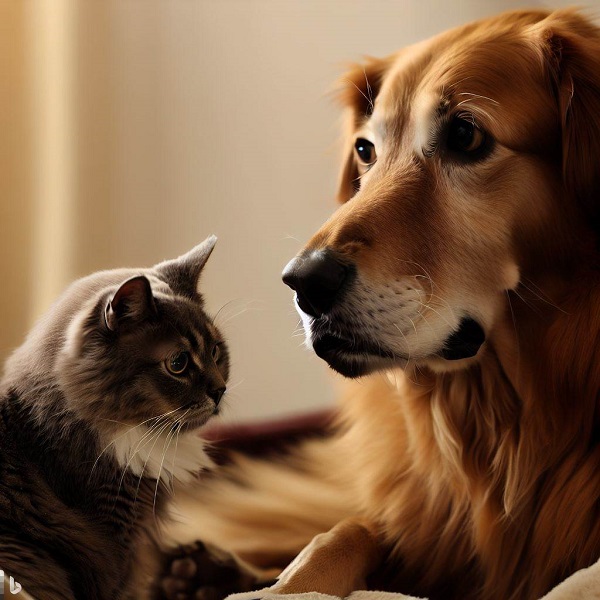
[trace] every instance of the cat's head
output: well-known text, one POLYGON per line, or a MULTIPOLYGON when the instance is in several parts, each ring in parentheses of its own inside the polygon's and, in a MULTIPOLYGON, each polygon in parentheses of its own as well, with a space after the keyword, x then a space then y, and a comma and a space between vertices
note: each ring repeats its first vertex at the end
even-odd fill
POLYGON ((66 297, 67 303, 75 294, 86 300, 70 317, 54 367, 54 371, 68 408, 100 431, 110 430, 113 425, 138 426, 145 421, 150 425, 163 425, 165 431, 180 426, 188 430, 201 426, 218 411, 229 373, 229 361, 227 347, 217 327, 204 311, 202 298, 198 290, 198 280, 216 242, 214 235, 181 257, 160 263, 149 269, 104 271, 78 281, 66 297))

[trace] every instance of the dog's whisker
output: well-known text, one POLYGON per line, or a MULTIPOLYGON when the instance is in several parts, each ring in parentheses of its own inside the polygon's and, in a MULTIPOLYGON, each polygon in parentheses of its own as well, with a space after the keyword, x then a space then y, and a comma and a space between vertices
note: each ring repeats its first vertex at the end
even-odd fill
POLYGON ((356 83, 351 80, 347 79, 342 80, 346 83, 349 83, 356 88, 356 89, 364 98, 372 109, 373 107, 372 101, 360 88, 356 83))
POLYGON ((462 96, 466 95, 475 98, 483 99, 488 100, 493 103, 499 106, 499 102, 487 96, 472 93, 466 92, 462 92, 457 94, 458 96, 462 96))
POLYGON ((520 383, 520 345, 519 334, 518 330, 515 316, 510 298, 510 295, 508 290, 505 291, 507 298, 508 304, 510 311, 513 325, 515 334, 516 347, 517 351, 517 383, 520 383))
POLYGON ((539 292, 525 284, 524 279, 519 282, 523 287, 536 296, 542 301, 565 314, 570 314, 560 307, 554 302, 546 295, 542 295, 543 293, 538 286, 536 286, 534 282, 529 279, 527 279, 530 285, 534 286, 539 292))
POLYGON ((541 314, 541 312, 539 308, 530 302, 524 297, 519 293, 517 289, 513 289, 515 290, 511 290, 525 305, 537 314, 541 314))
POLYGON ((290 234, 285 234, 287 235, 280 239, 283 241, 289 240, 293 240, 299 244, 303 243, 298 238, 290 234))

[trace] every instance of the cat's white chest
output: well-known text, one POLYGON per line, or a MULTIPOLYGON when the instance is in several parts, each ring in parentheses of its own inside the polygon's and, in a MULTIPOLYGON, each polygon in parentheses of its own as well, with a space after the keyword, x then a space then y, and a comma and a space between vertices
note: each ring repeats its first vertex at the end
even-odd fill
POLYGON ((195 430, 177 435, 168 430, 155 435, 147 426, 141 426, 118 432, 114 437, 111 443, 115 457, 121 466, 128 469, 136 475, 143 475, 155 479, 161 478, 167 485, 174 478, 182 482, 188 482, 196 478, 200 471, 211 468, 213 464, 205 451, 205 443, 195 430))

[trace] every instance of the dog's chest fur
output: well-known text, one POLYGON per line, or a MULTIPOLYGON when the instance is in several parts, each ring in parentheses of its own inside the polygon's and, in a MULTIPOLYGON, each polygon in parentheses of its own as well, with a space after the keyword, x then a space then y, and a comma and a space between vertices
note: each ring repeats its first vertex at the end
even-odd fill
MULTIPOLYGON (((410 592, 435 599, 464 598, 500 600, 540 597, 568 574, 595 562, 600 552, 594 531, 600 521, 600 476, 597 467, 600 463, 600 451, 564 457, 559 463, 550 460, 550 451, 536 446, 534 432, 524 430, 522 415, 510 392, 488 372, 480 374, 477 386, 470 388, 465 377, 454 379, 442 387, 416 386, 402 374, 372 381, 357 394, 350 394, 344 408, 349 425, 339 440, 346 447, 369 449, 344 464, 362 510, 375 522, 381 523, 388 543, 404 567, 384 577, 395 591, 410 592), (568 566, 555 545, 557 538, 579 548, 578 556, 568 566), (381 410, 369 409, 375 394, 381 410), (544 467, 540 455, 548 454, 550 466, 544 467), (357 419, 368 409, 371 419, 357 419), (591 498, 596 507, 584 504, 584 498, 591 498)), ((470 384, 477 378, 470 374, 470 384)))

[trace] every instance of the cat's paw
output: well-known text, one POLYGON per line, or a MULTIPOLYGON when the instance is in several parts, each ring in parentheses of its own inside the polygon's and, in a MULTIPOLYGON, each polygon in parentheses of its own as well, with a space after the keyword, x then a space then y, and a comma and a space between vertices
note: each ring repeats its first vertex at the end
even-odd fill
POLYGON ((194 544, 177 547, 165 558, 164 568, 159 580, 157 600, 221 600, 233 593, 249 591, 263 586, 257 584, 253 576, 241 570, 233 558, 217 556, 206 549, 202 543, 198 542, 194 544))

